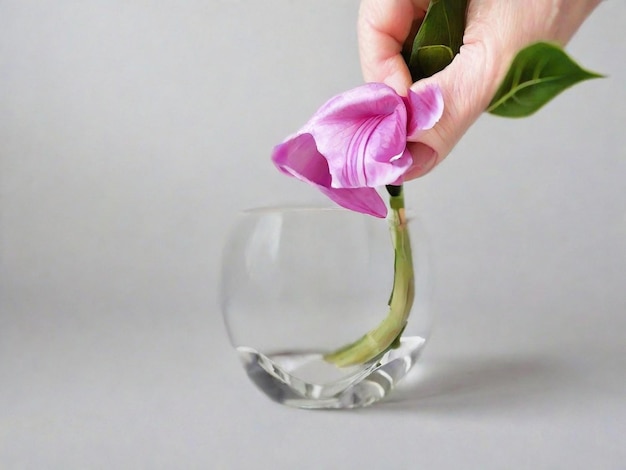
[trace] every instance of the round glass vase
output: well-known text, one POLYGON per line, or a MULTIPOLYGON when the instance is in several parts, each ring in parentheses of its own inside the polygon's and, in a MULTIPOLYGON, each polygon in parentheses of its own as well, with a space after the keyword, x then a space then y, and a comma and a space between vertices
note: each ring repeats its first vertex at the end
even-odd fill
POLYGON ((414 364, 425 344, 431 325, 428 303, 429 278, 425 236, 417 220, 409 220, 407 224, 412 255, 412 275, 409 281, 412 294, 408 319, 393 335, 391 344, 372 342, 365 345, 375 357, 362 356, 357 362, 335 360, 340 354, 356 342, 361 347, 369 333, 389 324, 392 289, 397 291, 393 276, 398 277, 393 222, 339 208, 297 208, 283 207, 254 209, 242 213, 231 231, 223 253, 221 281, 221 306, 230 341, 236 349, 247 374, 260 390, 276 402, 302 408, 350 408, 370 405, 386 396, 414 364))

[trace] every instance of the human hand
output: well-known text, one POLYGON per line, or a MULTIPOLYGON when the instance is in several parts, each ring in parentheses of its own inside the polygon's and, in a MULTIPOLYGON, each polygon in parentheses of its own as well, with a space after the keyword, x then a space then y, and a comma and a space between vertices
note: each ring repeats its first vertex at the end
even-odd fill
POLYGON ((471 125, 487 107, 506 73, 514 56, 519 50, 533 42, 548 41, 565 45, 601 0, 469 0, 465 34, 460 52, 449 66, 439 73, 413 84, 406 64, 401 54, 404 47, 409 47, 429 4, 429 0, 362 0, 358 20, 359 48, 364 80, 386 83, 404 96, 409 88, 416 90, 434 82, 441 88, 444 99, 444 115, 435 127, 416 136, 408 146, 413 158, 413 164, 405 179, 412 179, 426 174, 444 159, 471 125))

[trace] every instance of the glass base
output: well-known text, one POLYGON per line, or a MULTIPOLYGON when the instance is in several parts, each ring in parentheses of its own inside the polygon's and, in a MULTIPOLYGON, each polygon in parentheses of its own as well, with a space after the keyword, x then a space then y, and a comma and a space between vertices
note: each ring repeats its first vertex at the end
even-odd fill
POLYGON ((394 387, 399 380, 407 374, 416 361, 425 343, 425 339, 418 336, 401 338, 400 346, 387 352, 379 359, 363 365, 343 368, 339 368, 325 361, 322 354, 318 352, 291 351, 271 354, 265 354, 248 347, 238 347, 237 351, 248 375, 255 384, 273 401, 293 407, 311 409, 343 409, 368 406, 384 398, 394 387))

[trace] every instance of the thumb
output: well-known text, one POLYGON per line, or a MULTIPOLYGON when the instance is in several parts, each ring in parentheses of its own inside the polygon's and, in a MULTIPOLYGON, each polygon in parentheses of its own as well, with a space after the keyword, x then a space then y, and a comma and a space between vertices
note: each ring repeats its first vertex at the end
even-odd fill
POLYGON ((441 119, 434 127, 417 135, 407 145, 413 157, 413 165, 406 175, 406 180, 422 176, 430 171, 446 157, 472 124, 476 121, 488 105, 496 91, 500 81, 506 71, 494 64, 503 62, 507 64, 508 60, 494 61, 490 59, 488 50, 479 43, 464 45, 451 64, 442 71, 428 78, 416 82, 411 88, 415 91, 432 84, 438 85, 443 95, 444 109, 441 119))

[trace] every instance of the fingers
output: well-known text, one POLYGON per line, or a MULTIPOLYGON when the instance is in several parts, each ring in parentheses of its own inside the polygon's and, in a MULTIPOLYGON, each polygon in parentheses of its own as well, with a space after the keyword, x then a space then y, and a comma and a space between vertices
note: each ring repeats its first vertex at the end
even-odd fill
POLYGON ((543 40, 565 44, 601 0, 521 0, 469 0, 465 34, 461 51, 447 68, 431 77, 412 84, 409 71, 402 57, 402 49, 412 33, 412 29, 425 15, 430 0, 362 0, 359 13, 358 28, 360 59, 365 80, 385 83, 404 96, 410 86, 415 89, 434 83, 440 87, 445 105, 442 118, 433 128, 415 137, 408 147, 413 156, 413 166, 405 179, 410 179, 424 175, 444 159, 468 129, 485 110, 504 76, 515 53, 532 42, 543 40))
POLYGON ((439 85, 443 95, 444 113, 435 127, 415 137, 408 147, 413 157, 413 166, 406 175, 406 179, 416 178, 427 173, 444 159, 468 129, 486 109, 508 69, 515 53, 532 42, 541 41, 554 41, 565 44, 600 0, 576 0, 548 2, 541 0, 527 0, 520 2, 493 0, 472 0, 469 4, 464 42, 460 52, 446 69, 427 79, 421 80, 411 87, 416 90, 433 82, 439 85))
POLYGON ((363 76, 367 82, 382 82, 392 87, 401 95, 405 95, 412 82, 409 71, 401 55, 403 46, 410 34, 415 21, 424 17, 429 0, 363 0, 360 6, 358 24, 359 49, 363 76))

